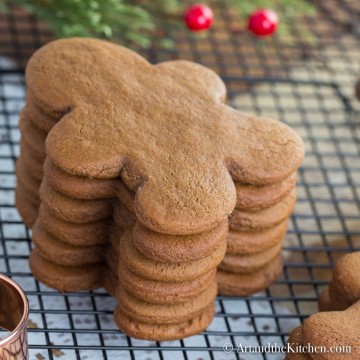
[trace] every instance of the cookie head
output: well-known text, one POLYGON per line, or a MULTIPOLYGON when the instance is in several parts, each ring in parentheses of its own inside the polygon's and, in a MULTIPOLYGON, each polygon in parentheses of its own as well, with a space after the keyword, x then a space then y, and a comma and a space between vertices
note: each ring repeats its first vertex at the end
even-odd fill
POLYGON ((146 60, 127 49, 107 42, 89 39, 68 39, 53 42, 40 49, 29 62, 26 74, 29 91, 38 104, 47 111, 62 115, 61 119, 49 133, 46 143, 47 154, 55 164, 70 173, 95 178, 110 178, 121 177, 128 187, 136 192, 135 211, 140 222, 159 233, 185 234, 201 232, 214 226, 226 218, 234 208, 236 200, 234 181, 257 185, 271 184, 286 178, 297 169, 303 159, 303 146, 301 140, 289 127, 276 121, 243 114, 225 105, 223 101, 226 93, 224 84, 214 72, 200 65, 184 61, 173 61, 151 66, 146 60))
POLYGON ((337 311, 317 313, 305 320, 302 330, 302 344, 305 345, 310 344, 315 347, 320 346, 325 347, 329 350, 335 347, 348 347, 343 352, 333 353, 328 352, 316 353, 316 359, 321 360, 330 360, 337 359, 341 360, 360 359, 360 301, 343 311, 337 311))
POLYGON ((343 299, 345 303, 352 304, 360 300, 360 252, 353 252, 355 253, 348 254, 339 259, 336 264, 333 272, 332 285, 332 290, 339 294, 343 299))

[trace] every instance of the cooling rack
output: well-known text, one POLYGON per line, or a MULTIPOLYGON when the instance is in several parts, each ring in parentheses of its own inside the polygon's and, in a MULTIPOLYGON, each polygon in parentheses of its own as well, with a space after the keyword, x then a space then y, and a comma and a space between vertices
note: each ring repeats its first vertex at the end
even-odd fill
POLYGON ((10 276, 26 290, 30 302, 29 343, 31 359, 197 359, 283 359, 283 353, 252 354, 237 352, 225 353, 222 346, 227 343, 237 346, 284 344, 290 331, 317 309, 317 297, 329 280, 334 261, 347 252, 360 250, 360 182, 359 105, 353 95, 354 84, 359 75, 360 44, 358 22, 360 14, 360 4, 355 1, 314 1, 319 13, 315 18, 296 18, 291 21, 289 34, 285 37, 274 37, 265 41, 258 41, 242 31, 237 16, 219 1, 215 6, 217 20, 213 29, 205 36, 198 37, 179 30, 173 34, 176 45, 173 50, 155 49, 142 51, 153 62, 180 58, 193 60, 209 66, 219 73, 226 83, 229 91, 228 101, 233 106, 243 111, 276 118, 292 126, 305 139, 306 159, 298 176, 298 202, 291 220, 283 253, 285 261, 283 272, 277 281, 267 290, 248 298, 232 298, 218 297, 216 303, 217 313, 213 322, 204 333, 184 340, 158 343, 131 339, 118 331, 112 320, 113 300, 102 289, 92 292, 61 294, 36 282, 29 271, 28 256, 31 248, 30 235, 14 207, 15 163, 19 150, 18 114, 23 104, 25 94, 24 67, 28 58, 34 50, 51 39, 51 32, 33 17, 18 9, 0 17, 0 271, 10 276))

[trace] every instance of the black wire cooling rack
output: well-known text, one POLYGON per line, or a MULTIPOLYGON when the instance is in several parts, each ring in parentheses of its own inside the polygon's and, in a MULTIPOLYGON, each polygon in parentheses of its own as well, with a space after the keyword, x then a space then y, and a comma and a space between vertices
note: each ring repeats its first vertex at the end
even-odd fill
POLYGON ((0 242, 0 271, 10 276, 24 288, 30 301, 29 343, 31 359, 197 359, 283 359, 283 354, 224 353, 223 345, 227 343, 237 346, 276 344, 281 345, 285 342, 289 331, 317 309, 317 299, 321 290, 329 281, 334 261, 340 256, 350 251, 360 250, 360 181, 359 106, 353 95, 354 84, 359 75, 360 45, 360 5, 358 1, 320 0, 314 2, 319 14, 312 18, 291 18, 289 35, 258 41, 243 31, 235 14, 223 5, 215 6, 217 20, 213 29, 205 36, 198 37, 181 31, 175 33, 176 47, 172 50, 153 49, 143 52, 153 62, 179 58, 190 59, 204 64, 216 70, 228 84, 230 104, 243 111, 274 117, 289 124, 303 137, 306 148, 306 159, 299 174, 298 185, 298 202, 291 220, 284 253, 285 263, 282 275, 268 290, 248 298, 217 298, 217 314, 212 324, 204 333, 184 340, 158 343, 128 338, 118 331, 112 320, 113 300, 103 291, 61 294, 36 282, 29 271, 28 257, 31 246, 29 231, 24 226, 14 206, 14 190, 15 184, 14 165, 19 152, 18 114, 24 102, 25 88, 23 73, 25 63, 31 53, 42 44, 51 39, 51 33, 31 16, 16 9, 5 15, 0 15, 0 242))

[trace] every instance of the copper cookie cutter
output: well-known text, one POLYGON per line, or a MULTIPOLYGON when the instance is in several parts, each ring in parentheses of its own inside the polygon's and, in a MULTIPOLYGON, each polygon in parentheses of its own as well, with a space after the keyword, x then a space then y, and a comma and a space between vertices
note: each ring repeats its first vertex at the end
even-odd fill
POLYGON ((0 339, 0 360, 27 360, 28 358, 27 325, 29 312, 29 307, 27 298, 24 292, 19 285, 9 278, 1 274, 0 275, 0 327, 10 332, 4 337, 0 339))

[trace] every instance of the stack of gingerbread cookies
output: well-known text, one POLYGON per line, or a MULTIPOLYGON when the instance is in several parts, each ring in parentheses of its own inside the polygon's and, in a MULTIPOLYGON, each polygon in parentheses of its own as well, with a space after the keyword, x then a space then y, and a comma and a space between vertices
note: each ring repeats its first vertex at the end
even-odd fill
POLYGON ((120 179, 95 180, 69 174, 52 164, 48 156, 44 165, 44 176, 40 189, 41 204, 38 217, 33 228, 33 241, 36 247, 30 258, 32 271, 37 278, 51 286, 66 291, 97 288, 102 285, 118 299, 116 318, 120 328, 132 336, 161 340, 176 338, 180 328, 184 329, 184 337, 198 332, 208 324, 213 315, 213 301, 217 291, 215 277, 216 267, 224 256, 226 245, 227 224, 226 220, 214 228, 199 234, 189 235, 174 235, 157 233, 136 222, 134 210, 134 195, 127 189, 120 179), (195 252, 189 252, 188 245, 193 245, 195 252), (103 199, 99 198, 101 191, 101 187, 103 199))
POLYGON ((288 219, 293 210, 296 199, 296 174, 294 173, 277 183, 260 186, 256 186, 235 182, 237 197, 236 207, 229 219, 230 230, 228 236, 228 245, 226 255, 219 267, 218 276, 219 292, 224 295, 246 296, 264 289, 272 283, 282 270, 282 264, 281 251, 287 229, 288 219))
POLYGON ((224 104, 225 86, 215 73, 199 65, 183 61, 166 62, 154 66, 128 49, 103 41, 88 39, 69 39, 52 42, 41 49, 30 60, 26 73, 28 90, 27 103, 22 113, 22 136, 33 142, 30 133, 43 131, 36 162, 39 173, 33 182, 31 196, 28 185, 35 165, 28 164, 24 148, 18 163, 17 205, 26 223, 33 228, 34 249, 29 260, 35 278, 61 291, 71 291, 105 286, 117 299, 115 321, 124 332, 134 337, 158 340, 182 338, 203 330, 213 318, 216 292, 216 269, 224 256, 227 244, 228 219, 236 204, 235 182, 257 187, 281 182, 295 172, 304 157, 302 141, 290 128, 276 121, 242 114, 224 104))
POLYGON ((45 142, 48 131, 44 130, 47 124, 42 122, 43 118, 38 116, 34 109, 32 101, 28 95, 27 104, 20 113, 19 125, 21 132, 20 150, 21 155, 16 164, 17 183, 16 194, 16 203, 22 217, 23 221, 28 227, 32 226, 36 219, 40 201, 38 192, 43 175, 43 170, 42 166, 46 157, 45 148, 45 142))

